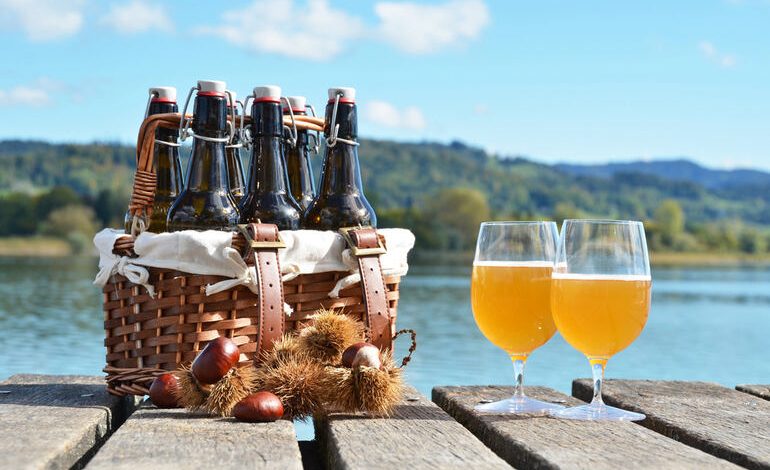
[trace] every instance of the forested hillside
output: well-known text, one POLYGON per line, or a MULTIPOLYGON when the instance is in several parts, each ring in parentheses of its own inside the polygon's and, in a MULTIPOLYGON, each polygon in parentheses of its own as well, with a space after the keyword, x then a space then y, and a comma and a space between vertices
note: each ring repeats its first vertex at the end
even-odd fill
MULTIPOLYGON (((770 223, 770 174, 756 171, 728 172, 707 169, 689 161, 647 162, 593 166, 546 165, 524 158, 489 157, 483 150, 462 144, 410 143, 363 140, 360 149, 365 189, 380 218, 381 224, 413 227, 423 248, 466 249, 473 241, 478 221, 490 218, 561 218, 583 216, 647 219, 652 245, 675 250, 716 249, 764 251, 768 241, 766 231, 770 223)), ((77 202, 92 211, 81 218, 93 220, 94 225, 120 224, 130 187, 135 156, 133 147, 114 144, 60 145, 40 142, 0 141, 0 235, 21 235, 51 230, 51 213, 77 202)), ((316 170, 320 170, 320 157, 313 157, 316 170)))

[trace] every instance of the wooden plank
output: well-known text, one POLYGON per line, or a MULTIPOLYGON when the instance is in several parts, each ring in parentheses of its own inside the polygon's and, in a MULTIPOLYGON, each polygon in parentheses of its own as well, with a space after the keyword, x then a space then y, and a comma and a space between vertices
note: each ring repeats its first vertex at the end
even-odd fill
POLYGON ((0 452, 3 468, 24 469, 53 469, 80 468, 116 428, 122 424, 135 407, 135 400, 127 398, 120 399, 107 394, 103 377, 28 375, 15 375, 0 383, 0 452))
POLYGON ((389 470, 407 468, 411 470, 424 469, 436 469, 511 468, 487 448, 467 430, 439 408, 421 395, 411 387, 407 387, 405 401, 396 407, 394 414, 389 418, 373 418, 358 414, 333 414, 325 419, 319 419, 315 421, 316 436, 324 463, 329 469, 385 469, 389 470))
MULTIPOLYGON (((770 402, 713 383, 673 381, 622 380, 605 380, 603 390, 604 401, 611 405, 647 414, 647 418, 640 424, 664 435, 745 467, 755 469, 770 469, 770 402)), ((592 385, 589 379, 573 380, 573 395, 583 400, 592 397, 592 385)))
POLYGON ((736 390, 746 393, 748 393, 764 399, 766 400, 770 400, 770 385, 755 385, 746 384, 742 385, 737 385, 736 390))
MULTIPOLYGON (((560 420, 544 416, 526 415, 478 414, 472 408, 485 399, 498 400, 511 397, 514 387, 494 386, 434 387, 432 397, 434 402, 467 428, 496 453, 514 467, 521 469, 555 469, 560 468, 589 469, 646 468, 706 469, 713 468, 738 468, 733 465, 629 422, 595 422, 560 420)), ((526 393, 533 398, 572 406, 584 404, 578 400, 545 387, 526 387, 526 393)))
POLYGON ((257 469, 302 469, 302 461, 293 423, 283 420, 272 423, 241 423, 232 418, 216 418, 188 412, 182 409, 158 409, 148 403, 135 412, 101 449, 88 465, 87 469, 120 469, 133 470, 163 468, 164 469, 215 468, 219 470, 242 468, 257 469))

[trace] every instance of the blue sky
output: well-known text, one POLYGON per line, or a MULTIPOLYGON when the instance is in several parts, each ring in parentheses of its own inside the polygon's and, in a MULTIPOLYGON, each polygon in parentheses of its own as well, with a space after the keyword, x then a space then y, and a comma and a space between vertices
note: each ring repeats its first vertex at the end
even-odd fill
POLYGON ((617 2, 441 0, 426 2, 385 1, 251 0, 221 2, 143 0, 0 0, 0 138, 41 138, 56 141, 134 141, 149 85, 174 85, 183 93, 199 78, 223 79, 242 96, 258 84, 280 84, 286 94, 302 94, 322 106, 327 86, 356 85, 361 110, 360 131, 363 136, 404 140, 464 141, 504 155, 525 155, 541 161, 595 162, 686 156, 713 167, 756 167, 770 170, 770 0, 725 0, 617 2))

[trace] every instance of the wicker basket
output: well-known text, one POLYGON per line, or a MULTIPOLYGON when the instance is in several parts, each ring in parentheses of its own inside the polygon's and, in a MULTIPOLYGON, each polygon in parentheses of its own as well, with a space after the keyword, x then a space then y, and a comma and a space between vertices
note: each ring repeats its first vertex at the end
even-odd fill
MULTIPOLYGON (((207 297, 204 287, 226 279, 220 276, 202 275, 156 268, 147 268, 156 293, 154 298, 142 287, 115 273, 103 288, 105 323, 106 368, 108 391, 117 396, 147 394, 149 385, 155 377, 191 361, 208 342, 220 336, 231 337, 240 348, 242 363, 259 359, 260 350, 270 345, 260 346, 260 329, 266 321, 261 311, 259 296, 242 285, 207 297)), ((281 321, 284 333, 291 333, 311 321, 309 317, 320 307, 339 309, 369 327, 370 315, 380 315, 379 321, 389 321, 389 331, 383 348, 391 348, 399 295, 399 276, 383 277, 380 270, 378 281, 384 282, 384 289, 368 286, 363 281, 342 290, 338 298, 330 299, 327 294, 347 272, 330 272, 301 275, 282 284, 283 300, 292 307, 293 313, 281 321), (386 305, 386 312, 368 312, 369 304, 386 305)), ((155 127, 178 127, 180 114, 149 116, 142 125, 138 145, 137 172, 129 210, 136 216, 147 216, 152 205, 155 182, 152 162, 155 127)), ((378 250, 357 248, 348 233, 342 233, 358 257, 363 280, 379 263, 378 250), (364 265, 364 260, 377 263, 364 265)), ((254 251, 248 251, 249 243, 242 233, 234 233, 233 247, 246 247, 244 258, 248 264, 254 263, 254 251)), ((123 255, 133 255, 133 236, 126 236, 115 243, 114 252, 123 255)))

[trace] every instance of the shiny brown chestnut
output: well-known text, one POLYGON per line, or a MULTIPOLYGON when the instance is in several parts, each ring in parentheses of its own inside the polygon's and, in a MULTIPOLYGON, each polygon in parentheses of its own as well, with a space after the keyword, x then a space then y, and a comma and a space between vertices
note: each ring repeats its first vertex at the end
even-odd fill
POLYGON ((366 366, 379 369, 381 366, 380 349, 371 343, 364 342, 360 342, 352 345, 343 352, 342 359, 342 366, 353 368, 360 366, 366 366))
POLYGON ((220 380, 239 362, 240 354, 238 347, 231 339, 224 337, 219 337, 209 343, 198 355, 193 362, 191 369, 193 375, 198 382, 202 384, 214 384, 220 380))
POLYGON ((177 408, 181 406, 178 404, 179 389, 178 379, 174 374, 166 373, 155 378, 152 383, 149 389, 149 393, 150 399, 155 406, 159 408, 177 408))
POLYGON ((262 391, 248 396, 237 403, 233 409, 232 414, 237 420, 247 422, 272 422, 281 418, 284 413, 284 408, 279 397, 272 393, 266 391, 262 391))

